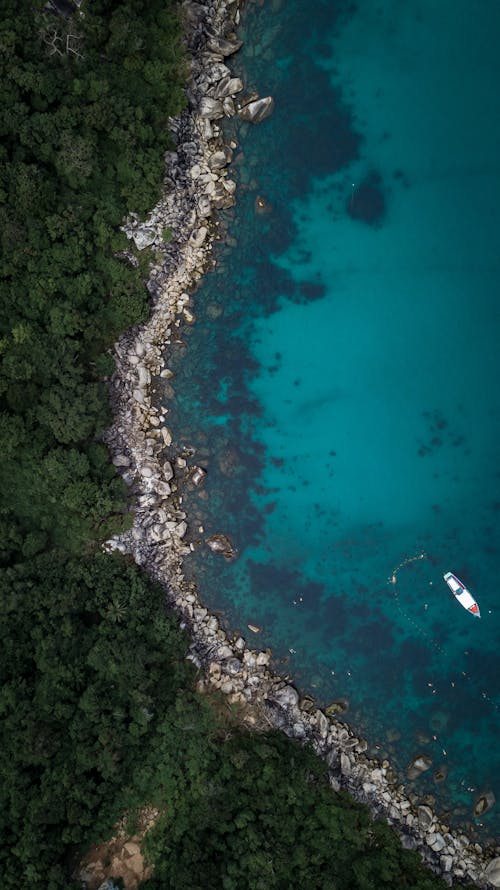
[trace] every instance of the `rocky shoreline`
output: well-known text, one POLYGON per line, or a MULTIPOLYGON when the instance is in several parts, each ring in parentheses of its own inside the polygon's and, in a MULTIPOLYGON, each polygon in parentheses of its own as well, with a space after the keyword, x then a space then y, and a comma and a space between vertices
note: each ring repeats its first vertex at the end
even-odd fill
MULTIPOLYGON (((187 44, 192 58, 188 110, 170 122, 177 150, 167 154, 163 197, 144 224, 129 218, 124 228, 139 250, 153 245, 161 257, 148 282, 152 306, 149 322, 125 334, 115 346, 116 371, 110 387, 115 420, 106 437, 114 464, 136 496, 133 529, 108 543, 108 548, 131 554, 137 563, 165 586, 169 605, 176 609, 193 637, 188 657, 203 670, 201 684, 219 688, 232 703, 241 705, 247 724, 265 723, 309 744, 327 762, 332 789, 344 788, 395 827, 405 847, 419 851, 427 865, 447 880, 468 879, 483 887, 500 887, 500 849, 484 850, 464 835, 449 829, 427 805, 418 805, 386 761, 377 762, 366 755, 368 744, 339 719, 340 704, 321 711, 310 696, 301 697, 291 684, 270 669, 271 652, 253 649, 243 637, 227 634, 199 600, 195 587, 183 578, 183 558, 191 552, 189 518, 183 508, 184 487, 203 485, 205 473, 189 452, 171 456, 172 434, 168 427, 168 409, 153 406, 156 381, 165 384, 172 375, 163 358, 170 345, 180 340, 182 325, 195 323, 191 291, 204 272, 214 264, 211 251, 219 229, 215 211, 233 206, 236 184, 227 173, 236 143, 226 144, 219 121, 234 114, 255 124, 273 110, 272 97, 242 97, 244 86, 228 69, 226 61, 241 45, 236 33, 240 17, 238 0, 207 0, 203 5, 187 0, 183 4, 187 44), (173 234, 167 245, 163 243, 165 228, 173 234)), ((223 557, 231 557, 231 543, 223 534, 204 541, 223 557)), ((424 756, 413 760, 414 776, 429 768, 424 756)))

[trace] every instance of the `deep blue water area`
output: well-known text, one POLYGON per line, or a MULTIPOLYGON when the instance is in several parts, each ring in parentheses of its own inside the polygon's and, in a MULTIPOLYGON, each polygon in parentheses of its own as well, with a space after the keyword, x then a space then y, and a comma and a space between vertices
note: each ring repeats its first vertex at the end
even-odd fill
POLYGON ((472 825, 483 840, 499 834, 500 802, 480 820, 471 818, 477 794, 492 789, 499 798, 499 678, 497 644, 499 623, 500 419, 500 243, 500 4, 495 0, 473 4, 466 0, 360 0, 355 5, 327 0, 268 0, 248 5, 242 28, 244 48, 233 61, 247 88, 275 96, 275 113, 258 127, 231 121, 226 134, 239 142, 233 170, 238 183, 238 207, 221 217, 217 264, 194 295, 197 321, 169 357, 176 399, 166 401, 177 447, 195 448, 193 460, 209 470, 205 487, 186 495, 193 541, 220 530, 231 536, 239 557, 228 564, 201 544, 186 564, 206 603, 258 645, 272 647, 278 667, 325 703, 344 697, 350 705, 344 717, 402 772, 415 754, 430 753, 434 768, 409 785, 419 796, 432 795, 454 824, 472 825), (480 603, 481 620, 467 614, 449 593, 442 576, 450 569, 468 584, 480 603), (445 781, 434 781, 438 768, 445 767, 445 781), (254 640, 248 622, 263 628, 254 640))

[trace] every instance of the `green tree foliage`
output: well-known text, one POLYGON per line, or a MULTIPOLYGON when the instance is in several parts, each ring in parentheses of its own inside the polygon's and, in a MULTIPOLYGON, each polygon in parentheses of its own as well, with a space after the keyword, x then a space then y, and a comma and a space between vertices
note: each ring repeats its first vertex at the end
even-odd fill
POLYGON ((0 270, 0 406, 3 428, 12 430, 15 442, 0 470, 4 505, 14 512, 27 533, 42 525, 54 545, 62 546, 60 530, 67 527, 72 550, 99 536, 105 513, 119 514, 118 500, 125 500, 102 463, 82 469, 85 451, 110 421, 102 379, 105 351, 122 331, 145 317, 147 301, 143 261, 135 268, 118 256, 128 242, 118 228, 128 211, 145 212, 159 196, 164 150, 170 145, 166 119, 180 110, 183 100, 184 62, 176 0, 94 2, 68 21, 43 11, 43 2, 0 0, 0 232, 2 259, 0 270), (75 480, 68 470, 80 456, 75 480), (52 497, 48 493, 48 464, 52 497))
POLYGON ((118 227, 129 211, 141 214, 154 204, 161 188, 163 155, 169 144, 167 117, 180 111, 185 70, 176 0, 95 0, 67 20, 44 11, 45 0, 0 0, 0 577, 4 621, 0 651, 1 690, 0 793, 1 806, 0 887, 67 888, 72 857, 100 831, 107 833, 123 808, 133 803, 134 771, 147 762, 147 753, 174 737, 190 681, 183 636, 164 614, 161 591, 121 560, 100 553, 100 542, 130 522, 124 489, 99 438, 110 419, 103 377, 113 371, 108 349, 122 330, 146 317, 147 293, 144 284, 147 260, 140 256, 135 266, 121 259, 128 241, 118 227))
POLYGON ((398 838, 386 824, 372 819, 367 808, 356 803, 346 794, 333 794, 328 784, 325 765, 310 752, 277 732, 261 735, 238 732, 222 745, 209 744, 205 752, 205 772, 203 778, 185 787, 183 795, 164 802, 164 816, 146 838, 146 853, 155 864, 154 877, 143 885, 145 890, 222 890, 293 890, 306 887, 316 890, 378 890, 400 888, 415 890, 444 890, 445 884, 426 870, 417 855, 403 850, 398 838))
POLYGON ((30 877, 30 887, 60 887, 69 873, 71 856, 79 845, 108 830, 127 805, 134 803, 133 792, 149 793, 145 780, 132 782, 135 770, 145 770, 149 751, 165 748, 164 738, 177 753, 185 735, 189 708, 192 665, 185 660, 186 641, 163 608, 163 591, 141 576, 136 568, 104 554, 89 561, 68 559, 56 550, 1 572, 0 585, 3 608, 3 644, 0 657, 1 673, 0 712, 0 802, 0 871, 2 888, 25 886, 24 880, 30 877), (52 870, 59 880, 46 881, 52 870), (185 689, 185 706, 178 696, 185 689))

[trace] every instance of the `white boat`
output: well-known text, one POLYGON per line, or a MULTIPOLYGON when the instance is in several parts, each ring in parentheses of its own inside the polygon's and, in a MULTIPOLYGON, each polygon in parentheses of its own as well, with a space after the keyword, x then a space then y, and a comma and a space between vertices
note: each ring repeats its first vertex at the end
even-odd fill
POLYGON ((481 617, 479 607, 473 596, 461 581, 451 572, 448 572, 444 575, 444 579, 452 592, 460 604, 468 611, 479 618, 481 617))

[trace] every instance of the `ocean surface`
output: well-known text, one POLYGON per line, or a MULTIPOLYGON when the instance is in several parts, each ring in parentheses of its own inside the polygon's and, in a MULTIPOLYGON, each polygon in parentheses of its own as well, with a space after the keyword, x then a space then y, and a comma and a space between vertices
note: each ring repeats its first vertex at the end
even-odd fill
POLYGON ((176 375, 164 397, 177 448, 196 449, 192 461, 208 469, 206 485, 186 496, 191 538, 201 544, 185 565, 207 604, 255 645, 272 647, 277 667, 325 704, 340 699, 349 705, 344 718, 369 740, 371 753, 388 757, 402 775, 414 755, 428 753, 433 768, 407 786, 484 840, 498 836, 500 821, 499 752, 500 500, 500 112, 500 3, 496 0, 359 0, 354 4, 324 0, 267 0, 247 4, 241 31, 245 46, 232 62, 247 89, 275 96, 274 115, 258 126, 228 122, 226 134, 238 142, 232 173, 238 182, 237 207, 221 216, 217 263, 193 296, 197 321, 166 360, 176 375), (480 604, 481 620, 465 612, 448 592, 442 574, 451 569, 469 586, 480 604), (201 543, 214 531, 229 534, 239 558, 227 563, 201 543), (493 790, 499 802, 480 819, 471 815, 479 793, 493 790), (262 628, 254 639, 248 623, 262 628))

